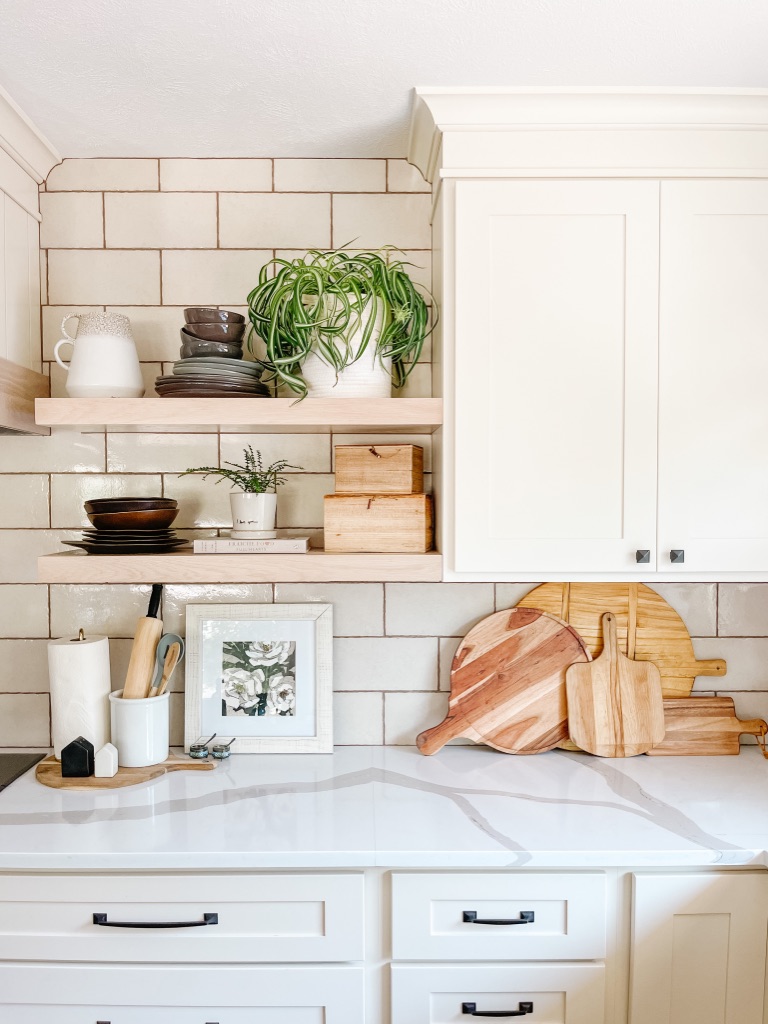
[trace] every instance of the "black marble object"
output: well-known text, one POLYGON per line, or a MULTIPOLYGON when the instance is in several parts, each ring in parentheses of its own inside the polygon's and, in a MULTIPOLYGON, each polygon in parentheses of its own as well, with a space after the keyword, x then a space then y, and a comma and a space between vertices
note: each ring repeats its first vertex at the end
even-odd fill
POLYGON ((61 769, 62 777, 88 777, 94 775, 94 745, 81 735, 61 749, 61 769))

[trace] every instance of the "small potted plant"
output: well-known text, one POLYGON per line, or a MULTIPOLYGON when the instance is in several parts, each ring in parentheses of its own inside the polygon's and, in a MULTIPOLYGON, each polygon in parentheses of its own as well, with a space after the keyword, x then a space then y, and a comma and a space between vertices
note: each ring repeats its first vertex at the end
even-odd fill
POLYGON ((414 283, 405 268, 411 265, 395 257, 393 246, 374 251, 360 252, 310 250, 305 256, 291 260, 274 259, 261 270, 258 283, 247 298, 252 329, 247 343, 252 346, 254 333, 262 339, 277 380, 301 397, 390 397, 392 387, 401 388, 419 359, 425 339, 430 334, 428 303, 433 297, 414 283))
POLYGON ((208 476, 218 476, 217 484, 226 479, 237 489, 230 495, 233 523, 232 537, 236 539, 269 538, 276 536, 277 488, 285 483, 284 471, 288 469, 300 470, 304 467, 294 466, 283 460, 278 460, 265 468, 260 450, 255 451, 250 445, 243 450, 244 460, 243 465, 227 462, 221 467, 206 467, 190 468, 180 475, 202 474, 204 478, 208 476))

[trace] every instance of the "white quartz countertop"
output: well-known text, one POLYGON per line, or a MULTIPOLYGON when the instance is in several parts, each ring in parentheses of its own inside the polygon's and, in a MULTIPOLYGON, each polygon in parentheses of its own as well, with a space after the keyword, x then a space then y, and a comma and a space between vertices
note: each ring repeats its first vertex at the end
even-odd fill
POLYGON ((127 789, 82 793, 49 789, 37 783, 32 771, 0 793, 0 870, 73 870, 421 867, 481 867, 688 866, 768 864, 768 762, 754 746, 733 757, 638 757, 615 761, 561 751, 526 757, 505 755, 485 748, 455 746, 427 758, 410 748, 343 747, 331 755, 234 755, 211 772, 180 772, 127 789))

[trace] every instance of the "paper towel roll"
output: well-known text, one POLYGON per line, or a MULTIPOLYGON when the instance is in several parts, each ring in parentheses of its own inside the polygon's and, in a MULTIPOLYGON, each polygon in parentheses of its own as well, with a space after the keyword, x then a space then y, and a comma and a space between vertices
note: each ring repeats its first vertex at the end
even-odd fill
POLYGON ((51 702, 52 734, 55 758, 60 758, 62 748, 79 736, 85 737, 98 749, 110 740, 109 711, 109 696, 111 685, 108 637, 93 635, 80 640, 77 636, 49 641, 48 654, 51 702))

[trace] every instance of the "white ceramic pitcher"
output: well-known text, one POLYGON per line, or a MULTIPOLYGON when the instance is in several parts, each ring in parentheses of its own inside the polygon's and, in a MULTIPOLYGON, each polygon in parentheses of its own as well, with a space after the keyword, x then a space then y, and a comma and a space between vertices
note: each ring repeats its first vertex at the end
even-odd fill
POLYGON ((101 397, 141 397, 145 392, 129 318, 121 314, 104 312, 78 313, 72 312, 63 317, 61 329, 64 336, 54 347, 54 358, 68 373, 66 388, 68 396, 78 398, 101 397), (79 322, 76 338, 72 338, 65 329, 66 323, 76 316, 79 322), (73 345, 73 352, 69 363, 63 362, 58 350, 65 345, 73 345))

